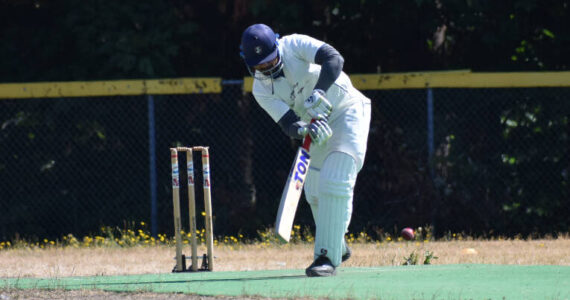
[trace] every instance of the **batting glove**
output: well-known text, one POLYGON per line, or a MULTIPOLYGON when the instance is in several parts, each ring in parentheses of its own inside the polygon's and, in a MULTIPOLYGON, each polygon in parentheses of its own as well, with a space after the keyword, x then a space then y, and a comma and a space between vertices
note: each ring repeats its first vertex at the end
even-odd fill
POLYGON ((324 119, 316 120, 307 126, 303 127, 298 130, 301 136, 309 135, 314 143, 318 145, 322 145, 332 136, 333 132, 325 118, 324 119))
POLYGON ((319 89, 314 89, 310 97, 305 100, 304 105, 307 112, 312 119, 328 119, 332 111, 332 106, 330 102, 324 97, 325 93, 324 91, 319 89))

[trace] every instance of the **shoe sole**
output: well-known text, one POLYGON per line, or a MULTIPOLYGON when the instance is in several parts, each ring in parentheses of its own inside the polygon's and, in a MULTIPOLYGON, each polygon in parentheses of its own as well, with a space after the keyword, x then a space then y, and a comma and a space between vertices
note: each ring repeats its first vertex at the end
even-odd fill
POLYGON ((310 270, 306 270, 306 275, 309 277, 324 277, 335 276, 336 274, 336 269, 331 272, 322 272, 310 270))

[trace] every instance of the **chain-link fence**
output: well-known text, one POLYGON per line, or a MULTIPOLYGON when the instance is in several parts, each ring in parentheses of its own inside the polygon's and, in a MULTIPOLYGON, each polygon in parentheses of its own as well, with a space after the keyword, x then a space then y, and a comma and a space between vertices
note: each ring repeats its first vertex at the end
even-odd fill
POLYGON ((570 169, 570 123, 570 88, 464 89, 440 89, 379 91, 367 94, 374 99, 373 122, 366 167, 360 174, 359 198, 355 201, 355 228, 369 227, 386 228, 392 224, 397 226, 431 224, 441 233, 448 230, 490 235, 503 234, 568 232, 570 216, 568 177, 570 169), (360 215, 368 216, 361 220, 360 215))
MULTIPOLYGON (((0 240, 11 239, 19 235, 27 237, 59 237, 68 233, 79 235, 97 233, 102 225, 126 227, 132 222, 145 222, 153 233, 173 233, 169 147, 179 145, 202 145, 210 147, 215 235, 242 233, 255 236, 256 231, 272 226, 280 197, 298 142, 290 140, 256 103, 251 94, 243 92, 240 81, 226 81, 220 94, 157 95, 74 98, 0 99, 0 240)), ((351 231, 367 230, 371 232, 392 231, 394 227, 434 225, 437 230, 469 231, 478 234, 568 231, 570 208, 568 201, 570 88, 518 88, 514 89, 425 89, 364 91, 373 101, 373 114, 366 161, 356 186, 351 231)), ((296 219, 297 224, 312 225, 312 218, 307 204, 302 200, 296 219)), ((204 206, 197 200, 199 212, 204 206)))

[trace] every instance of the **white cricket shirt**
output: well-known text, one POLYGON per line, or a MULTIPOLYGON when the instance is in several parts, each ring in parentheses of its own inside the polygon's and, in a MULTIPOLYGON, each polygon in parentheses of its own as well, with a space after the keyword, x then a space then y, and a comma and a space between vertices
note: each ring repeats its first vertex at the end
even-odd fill
MULTIPOLYGON (((272 118, 275 122, 279 121, 290 108, 304 121, 310 121, 310 117, 306 113, 304 102, 311 94, 319 76, 321 67, 320 65, 315 64, 314 60, 317 50, 325 43, 309 36, 298 34, 293 34, 279 38, 278 45, 283 64, 283 71, 285 76, 272 80, 268 77, 262 80, 254 79, 252 92, 257 102, 272 118)), ((357 98, 364 97, 360 92, 353 87, 349 77, 343 71, 334 83, 326 92, 326 97, 333 106, 333 112, 328 121, 333 123, 339 112, 357 98)))
MULTIPOLYGON (((279 39, 278 45, 283 65, 284 76, 272 80, 268 77, 264 79, 254 79, 252 92, 257 102, 272 118, 277 123, 290 108, 304 121, 309 122, 310 118, 304 107, 304 101, 311 95, 320 73, 321 66, 315 64, 314 60, 317 50, 325 43, 306 35, 292 34, 279 39)), ((370 100, 354 88, 349 77, 342 71, 339 76, 327 91, 325 96, 333 106, 333 111, 327 120, 333 131, 332 137, 323 145, 312 145, 310 151, 312 159, 311 166, 319 169, 327 154, 334 151, 344 152, 354 157, 359 171, 362 166, 365 154, 370 120, 370 100)))

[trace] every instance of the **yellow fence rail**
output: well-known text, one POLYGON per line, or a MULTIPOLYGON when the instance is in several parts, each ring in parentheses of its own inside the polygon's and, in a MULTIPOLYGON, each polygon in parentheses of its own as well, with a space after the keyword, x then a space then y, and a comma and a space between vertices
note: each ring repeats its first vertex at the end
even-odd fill
MULTIPOLYGON (((441 88, 523 88, 546 87, 570 87, 570 71, 534 72, 472 72, 468 70, 458 70, 456 71, 416 72, 402 73, 368 74, 354 74, 350 76, 355 87, 362 90, 441 88)), ((136 80, 59 82, 15 83, 0 84, 0 99, 29 98, 80 97, 130 95, 188 94, 207 93, 222 93, 222 78, 173 78, 171 79, 136 80)), ((243 82, 243 92, 251 92, 253 81, 252 77, 244 77, 243 82)))
POLYGON ((132 80, 68 82, 23 83, 5 84, 0 84, 0 99, 29 98, 79 97, 128 95, 132 96, 137 95, 180 94, 215 93, 221 93, 221 78, 179 78, 175 79, 132 80))
MULTIPOLYGON (((479 73, 468 70, 458 70, 456 71, 418 72, 400 73, 370 74, 352 74, 350 77, 355 87, 361 90, 407 89, 436 88, 523 88, 546 87, 570 87, 570 72, 566 71, 548 72, 483 72, 479 73)), ((250 76, 244 79, 244 91, 251 93, 253 80, 250 76)))

